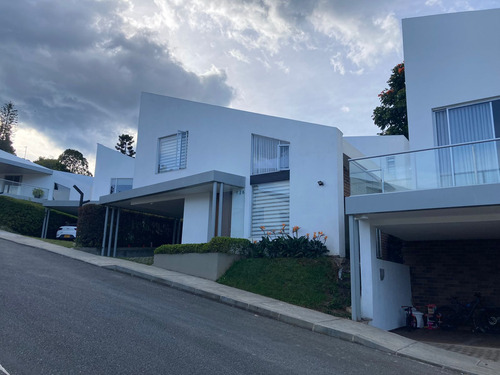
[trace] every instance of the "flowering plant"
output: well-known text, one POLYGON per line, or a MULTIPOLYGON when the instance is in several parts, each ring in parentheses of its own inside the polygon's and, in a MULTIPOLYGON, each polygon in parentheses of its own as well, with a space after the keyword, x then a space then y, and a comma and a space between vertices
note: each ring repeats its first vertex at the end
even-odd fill
POLYGON ((300 227, 295 225, 292 229, 292 235, 286 234, 286 224, 282 224, 281 228, 278 231, 274 230, 268 230, 263 226, 259 227, 264 232, 260 241, 255 241, 250 247, 248 255, 252 257, 268 257, 272 258, 283 257, 304 257, 313 258, 325 255, 328 251, 325 244, 328 237, 322 232, 315 232, 311 239, 309 234, 299 236, 300 227))

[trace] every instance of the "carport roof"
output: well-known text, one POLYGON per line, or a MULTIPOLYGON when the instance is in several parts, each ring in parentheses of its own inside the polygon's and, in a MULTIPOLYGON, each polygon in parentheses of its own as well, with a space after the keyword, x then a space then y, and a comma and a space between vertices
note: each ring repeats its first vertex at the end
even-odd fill
MULTIPOLYGON (((50 200, 43 203, 44 207, 56 210, 76 216, 78 216, 79 202, 80 201, 74 200, 54 200, 50 201, 50 200)), ((99 203, 96 201, 91 201, 86 203, 96 204, 99 203)))
POLYGON ((213 188, 213 183, 222 183, 227 187, 232 187, 245 188, 245 177, 215 170, 197 174, 133 189, 100 197, 99 204, 145 212, 159 214, 163 215, 180 216, 183 208, 182 199, 186 194, 192 194, 204 192, 211 192, 213 188))

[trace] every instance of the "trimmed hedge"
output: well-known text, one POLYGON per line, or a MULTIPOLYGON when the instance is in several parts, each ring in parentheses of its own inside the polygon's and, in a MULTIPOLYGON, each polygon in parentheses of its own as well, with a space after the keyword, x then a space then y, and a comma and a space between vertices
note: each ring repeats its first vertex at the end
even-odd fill
POLYGON ((238 254, 245 254, 250 245, 250 241, 246 239, 225 237, 214 237, 210 242, 198 244, 184 244, 162 245, 155 250, 155 254, 175 254, 198 253, 215 253, 238 254))
MULTIPOLYGON (((125 210, 121 210, 120 218, 117 247, 154 247, 167 242, 172 242, 174 220, 154 215, 138 213, 125 210)), ((102 206, 91 204, 87 204, 80 208, 79 212, 78 227, 76 242, 77 247, 85 247, 100 248, 102 244, 106 208, 102 206)))
MULTIPOLYGON (((36 237, 40 237, 42 230, 45 209, 41 204, 33 202, 0 195, 0 226, 8 230, 24 235, 36 237)), ((60 226, 72 223, 76 223, 77 217, 57 211, 51 210, 47 232, 47 238, 55 239, 57 230, 60 226)))

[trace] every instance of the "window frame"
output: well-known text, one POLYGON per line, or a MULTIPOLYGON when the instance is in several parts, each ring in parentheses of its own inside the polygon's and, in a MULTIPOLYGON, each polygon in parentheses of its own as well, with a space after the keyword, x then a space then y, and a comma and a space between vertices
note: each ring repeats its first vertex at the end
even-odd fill
POLYGON ((159 174, 178 170, 187 168, 187 157, 188 147, 189 131, 180 131, 180 130, 176 133, 165 136, 158 138, 157 147, 156 170, 156 174, 159 174), (175 143, 176 141, 175 150, 175 156, 170 154, 169 158, 173 159, 174 161, 173 165, 165 164, 165 168, 162 168, 162 156, 167 156, 162 154, 162 142, 168 139, 174 139, 175 136, 175 143))
POLYGON ((290 142, 271 137, 261 135, 252 133, 251 142, 251 174, 252 176, 264 174, 268 173, 272 173, 290 170, 290 142), (273 141, 277 141, 276 150, 276 157, 275 170, 268 171, 264 172, 257 172, 258 167, 255 164, 255 150, 254 143, 256 138, 264 138, 273 141), (282 156, 285 149, 286 157, 282 156), (287 163, 283 163, 284 160, 287 163), (283 166, 282 164, 287 164, 283 166))

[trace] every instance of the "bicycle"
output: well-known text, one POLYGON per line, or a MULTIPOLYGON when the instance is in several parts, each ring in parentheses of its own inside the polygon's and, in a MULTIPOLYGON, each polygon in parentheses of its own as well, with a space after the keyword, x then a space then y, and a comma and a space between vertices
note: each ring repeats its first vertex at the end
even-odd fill
POLYGON ((400 307, 404 309, 406 313, 406 327, 408 331, 411 331, 417 328, 417 319, 415 315, 413 313, 414 307, 412 306, 402 306, 400 307))
POLYGON ((438 328, 439 327, 445 330, 450 330, 458 328, 460 326, 471 325, 473 332, 483 332, 485 328, 481 327, 485 324, 484 320, 486 319, 483 314, 484 310, 480 307, 481 303, 481 293, 475 293, 474 295, 475 299, 467 304, 461 304, 456 297, 452 297, 452 304, 443 306, 436 309, 435 315, 437 319, 438 328))
POLYGON ((479 313, 476 318, 476 322, 478 330, 485 333, 500 333, 500 308, 489 307, 481 309, 479 313))

